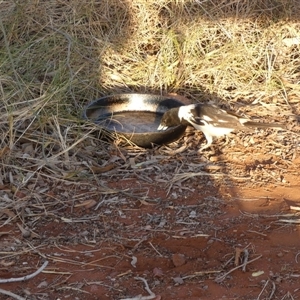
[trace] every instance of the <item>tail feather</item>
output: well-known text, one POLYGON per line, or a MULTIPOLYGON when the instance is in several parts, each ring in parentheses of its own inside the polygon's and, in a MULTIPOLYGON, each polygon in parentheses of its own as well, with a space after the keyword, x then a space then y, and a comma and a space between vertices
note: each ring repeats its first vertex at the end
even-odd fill
POLYGON ((282 129, 286 129, 286 126, 284 124, 280 123, 265 123, 250 121, 246 121, 248 122, 243 123, 244 126, 252 128, 252 127, 261 128, 273 128, 282 129))

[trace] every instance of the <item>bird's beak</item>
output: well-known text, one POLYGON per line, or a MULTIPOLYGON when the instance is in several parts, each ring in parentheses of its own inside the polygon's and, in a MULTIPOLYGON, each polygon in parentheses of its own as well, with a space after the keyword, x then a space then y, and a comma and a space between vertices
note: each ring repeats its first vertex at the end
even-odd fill
POLYGON ((158 131, 159 129, 159 131, 168 129, 168 127, 166 126, 164 126, 160 124, 157 129, 158 131))

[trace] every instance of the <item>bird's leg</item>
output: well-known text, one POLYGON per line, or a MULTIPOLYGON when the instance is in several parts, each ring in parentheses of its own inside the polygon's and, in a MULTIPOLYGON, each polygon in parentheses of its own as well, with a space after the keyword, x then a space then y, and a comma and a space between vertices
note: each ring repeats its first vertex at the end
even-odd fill
POLYGON ((207 144, 202 147, 198 150, 198 153, 200 153, 204 150, 210 148, 212 148, 213 151, 214 150, 213 147, 212 147, 213 137, 209 135, 205 135, 207 142, 207 144))
POLYGON ((222 147, 223 147, 229 144, 229 138, 226 134, 225 136, 226 141, 225 139, 225 141, 222 145, 222 147))
POLYGON ((210 144, 211 145, 206 144, 206 145, 202 147, 197 151, 199 155, 200 154, 204 151, 203 150, 209 149, 207 148, 211 148, 212 151, 215 152, 214 146, 210 144))

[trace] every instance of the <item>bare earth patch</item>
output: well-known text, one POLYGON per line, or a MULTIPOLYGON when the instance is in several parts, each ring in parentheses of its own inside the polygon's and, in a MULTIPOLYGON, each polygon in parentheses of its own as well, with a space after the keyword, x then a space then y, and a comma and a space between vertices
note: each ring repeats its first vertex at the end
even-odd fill
MULTIPOLYGON (((300 254, 299 215, 296 210, 299 206, 299 172, 300 162, 292 145, 279 153, 276 146, 271 147, 281 136, 271 139, 268 135, 265 142, 244 147, 247 141, 240 142, 239 135, 215 153, 205 152, 202 156, 196 153, 201 135, 188 134, 172 149, 165 147, 152 150, 138 151, 110 146, 104 167, 91 168, 96 173, 93 177, 87 172, 85 181, 60 181, 59 185, 51 178, 41 177, 26 189, 13 191, 9 185, 0 186, 3 199, 14 201, 14 208, 2 211, 1 244, 0 278, 5 279, 24 276, 35 272, 45 261, 49 262, 46 268, 36 276, 26 281, 1 284, 1 288, 15 293, 27 299, 184 299, 299 299, 300 254), (187 150, 171 155, 186 144, 190 146, 187 150), (149 292, 145 287, 149 284, 149 292)), ((0 299, 8 299, 5 295, 0 299)))

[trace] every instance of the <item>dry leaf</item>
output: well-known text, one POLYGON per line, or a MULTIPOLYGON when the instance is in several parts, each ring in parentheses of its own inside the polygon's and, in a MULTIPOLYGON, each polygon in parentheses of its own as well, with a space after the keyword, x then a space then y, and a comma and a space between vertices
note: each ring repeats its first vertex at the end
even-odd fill
POLYGON ((27 143, 29 144, 24 144, 22 148, 23 148, 23 153, 29 154, 29 155, 33 156, 34 152, 34 148, 32 143, 27 143))
POLYGON ((155 267, 153 270, 153 273, 154 277, 163 277, 164 275, 163 271, 159 268, 155 267))
POLYGON ((16 191, 15 194, 16 197, 20 198, 24 198, 28 195, 27 194, 21 191, 16 191))
POLYGON ((153 202, 153 204, 141 199, 139 199, 140 203, 143 205, 149 206, 150 205, 155 205, 153 202))
POLYGON ((74 207, 83 207, 87 208, 87 209, 92 207, 96 205, 98 203, 95 200, 91 199, 90 200, 86 200, 78 204, 74 205, 74 207))
POLYGON ((239 260, 240 262, 241 255, 243 251, 243 249, 237 247, 235 250, 235 260, 234 265, 237 266, 239 265, 239 260))
POLYGON ((48 284, 46 280, 43 281, 36 287, 40 289, 41 288, 45 288, 49 285, 48 284))
POLYGON ((109 171, 115 168, 116 166, 116 164, 111 163, 104 166, 99 167, 97 166, 92 166, 90 167, 93 173, 97 174, 102 173, 108 172, 109 171))
POLYGON ((3 259, 3 260, 0 261, 0 265, 5 266, 3 267, 8 267, 13 265, 16 263, 14 261, 10 261, 8 262, 3 259))
POLYGON ((2 236, 12 234, 9 232, 0 232, 0 238, 2 236))
POLYGON ((0 190, 10 190, 9 185, 2 185, 4 184, 0 185, 0 190))
POLYGON ((0 212, 1 214, 5 214, 9 217, 12 218, 16 217, 15 216, 14 212, 8 209, 1 209, 0 212))
POLYGON ((71 179, 76 178, 77 180, 78 174, 82 171, 79 170, 75 171, 67 172, 63 173, 63 178, 66 179, 71 179))
POLYGON ((256 271, 258 272, 254 272, 252 273, 252 277, 257 277, 264 274, 264 271, 256 271))
POLYGON ((0 149, 0 158, 2 158, 10 151, 9 147, 5 146, 5 147, 0 149))

